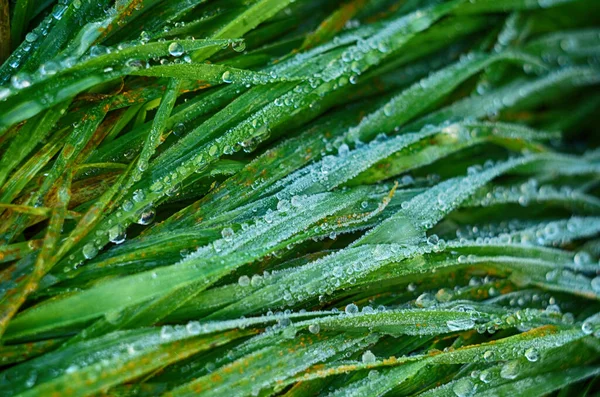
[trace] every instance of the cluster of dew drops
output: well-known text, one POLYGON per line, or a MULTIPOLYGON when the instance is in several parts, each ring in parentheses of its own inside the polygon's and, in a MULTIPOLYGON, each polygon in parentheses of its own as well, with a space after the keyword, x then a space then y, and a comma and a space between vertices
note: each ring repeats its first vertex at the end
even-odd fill
MULTIPOLYGON (((48 60, 32 73, 19 72, 10 77, 10 86, 0 86, 0 101, 6 100, 15 90, 21 90, 47 78, 87 60, 140 45, 144 45, 152 39, 148 32, 142 31, 139 39, 126 43, 121 43, 115 48, 98 45, 93 45, 83 57, 69 56, 48 60)), ((133 58, 124 62, 126 66, 133 69, 149 68, 155 65, 161 65, 185 63, 193 63, 191 54, 186 54, 184 46, 179 41, 172 41, 167 48, 170 57, 154 57, 148 61, 144 61, 133 58)), ((10 68, 16 69, 20 66, 21 60, 25 54, 32 50, 34 44, 47 34, 51 25, 51 21, 36 28, 25 36, 24 46, 20 47, 16 54, 9 63, 10 68)), ((236 52, 243 52, 246 47, 244 40, 223 40, 222 48, 230 47, 236 52)), ((247 87, 251 84, 266 84, 273 75, 265 76, 255 74, 252 79, 245 79, 247 87)), ((67 5, 58 3, 52 14, 56 20, 60 20, 66 10, 67 5)), ((224 71, 221 78, 224 83, 234 83, 232 71, 224 71)), ((101 70, 105 73, 113 72, 113 66, 108 66, 101 70)), ((157 38, 157 42, 165 42, 166 38, 157 38)), ((196 40, 191 35, 185 40, 196 40)), ((80 0, 76 0, 79 4, 80 0)))

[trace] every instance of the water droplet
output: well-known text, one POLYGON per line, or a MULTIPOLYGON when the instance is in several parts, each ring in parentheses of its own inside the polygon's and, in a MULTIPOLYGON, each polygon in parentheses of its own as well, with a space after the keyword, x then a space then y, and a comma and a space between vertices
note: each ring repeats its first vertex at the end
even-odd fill
POLYGON ((142 211, 136 223, 140 224, 141 225, 147 225, 153 222, 154 219, 156 214, 154 209, 152 207, 148 207, 142 211))
POLYGON ((500 372, 500 376, 505 379, 514 379, 518 376, 519 368, 519 364, 517 360, 513 360, 508 362, 503 365, 500 372))
POLYGON ((232 77, 231 72, 227 71, 225 71, 222 75, 222 81, 225 83, 232 83, 232 77))
POLYGON ((125 201, 124 201, 122 205, 122 209, 125 211, 131 211, 133 208, 133 203, 131 201, 127 200, 125 201))
POLYGON ((354 314, 358 313, 359 309, 358 306, 352 303, 345 307, 345 313, 348 314, 354 314))
POLYGON ((427 239, 427 243, 430 245, 436 245, 439 241, 439 237, 435 234, 431 234, 427 239))
POLYGON ((23 73, 19 73, 17 74, 12 76, 11 79, 11 83, 14 88, 19 89, 27 88, 27 87, 31 86, 31 81, 29 75, 23 73))
POLYGON ((318 334, 320 331, 320 325, 318 324, 310 324, 308 328, 309 332, 313 334, 318 334))
POLYGON ((344 143, 345 144, 340 145, 338 149, 338 155, 342 157, 345 156, 347 156, 349 154, 350 150, 348 145, 344 143))
POLYGON ((184 52, 184 48, 183 47, 180 43, 176 42, 172 42, 168 47, 168 51, 171 56, 177 57, 181 56, 184 52))
POLYGON ((362 362, 365 364, 373 363, 377 360, 375 355, 369 350, 366 350, 362 355, 362 362))
POLYGON ((259 287, 263 282, 263 277, 262 277, 259 275, 256 274, 252 276, 250 283, 252 287, 259 287))
POLYGON ((525 356, 529 362, 534 362, 538 361, 539 357, 539 355, 538 351, 534 348, 530 348, 525 351, 525 356))
POLYGON ((480 380, 485 383, 490 383, 493 377, 491 372, 488 370, 484 370, 480 373, 479 378, 480 380))
POLYGON ((134 191, 133 195, 133 199, 135 202, 139 202, 143 201, 145 197, 144 193, 142 189, 138 189, 134 191))
POLYGON ((38 38, 38 37, 37 33, 33 32, 29 32, 25 37, 25 39, 26 41, 31 43, 36 41, 38 38))
POLYGON ((302 197, 298 196, 293 196, 290 201, 291 205, 296 208, 299 208, 303 206, 303 201, 302 197))
POLYGON ((582 324, 581 328, 584 333, 584 334, 589 335, 593 333, 594 329, 594 328, 591 322, 587 321, 584 321, 582 324))
POLYGON ((451 331, 458 331, 465 330, 473 328, 475 324, 473 320, 471 319, 458 319, 456 320, 448 320, 446 324, 450 330, 451 331))
POLYGON ((165 339, 166 340, 170 339, 173 335, 173 328, 174 327, 166 325, 168 326, 163 326, 161 329, 160 335, 161 339, 165 339))
POLYGON ((600 293, 600 276, 595 276, 591 281, 591 286, 593 290, 597 293, 600 293))
POLYGON ((0 101, 4 100, 11 94, 11 90, 9 88, 1 87, 0 88, 0 101))
POLYGON ((575 254, 574 259, 574 263, 579 266, 583 266, 588 264, 591 262, 591 258, 590 254, 584 251, 580 251, 575 254))
POLYGON ((469 397, 474 395, 476 388, 474 384, 469 378, 463 378, 456 381, 453 385, 452 390, 457 397, 469 397))
POLYGON ((116 244, 120 244, 124 242, 126 238, 126 233, 124 229, 121 225, 116 225, 114 226, 108 230, 109 241, 116 244))
POLYGON ((201 330, 201 327, 198 321, 190 321, 190 322, 186 324, 186 328, 187 332, 191 335, 196 335, 200 334, 201 330))
POLYGON ((140 34, 140 41, 144 44, 149 41, 150 41, 150 36, 146 31, 142 31, 140 34))
POLYGON ((228 227, 226 228, 224 228, 221 232, 222 237, 227 241, 231 241, 232 240, 235 233, 234 232, 232 228, 228 227))
POLYGON ((243 275, 239 277, 238 282, 239 286, 244 287, 246 287, 250 285, 250 279, 247 275, 243 275))
POLYGON ((432 294, 428 293, 423 293, 415 300, 415 304, 419 307, 430 307, 435 305, 437 301, 436 300, 432 294))
POLYGON ((246 43, 243 41, 233 41, 231 45, 232 49, 237 52, 241 52, 245 50, 246 48, 246 43))
POLYGON ((484 360, 489 362, 494 360, 495 355, 494 351, 489 350, 485 352, 484 352, 483 356, 484 360))
POLYGON ((90 242, 90 243, 85 244, 82 250, 82 253, 86 259, 90 259, 94 258, 97 254, 98 250, 94 244, 90 242))

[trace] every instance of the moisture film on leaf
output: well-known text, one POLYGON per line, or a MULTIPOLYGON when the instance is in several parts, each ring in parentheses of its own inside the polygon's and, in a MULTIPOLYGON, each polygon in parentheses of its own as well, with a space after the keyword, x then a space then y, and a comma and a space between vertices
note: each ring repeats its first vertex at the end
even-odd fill
POLYGON ((593 0, 98 0, 0 1, 0 396, 426 396, 594 396, 600 387, 600 3, 593 0))

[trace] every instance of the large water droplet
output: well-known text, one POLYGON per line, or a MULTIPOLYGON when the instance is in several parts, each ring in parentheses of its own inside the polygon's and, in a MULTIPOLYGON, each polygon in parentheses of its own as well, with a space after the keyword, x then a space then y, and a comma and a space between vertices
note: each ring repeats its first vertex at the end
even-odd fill
POLYGON ((98 250, 92 242, 85 244, 82 250, 82 253, 86 259, 90 259, 94 258, 97 254, 98 250))
POLYGON ((345 313, 348 314, 354 314, 358 313, 359 309, 358 306, 352 303, 345 307, 345 313))
POLYGON ((457 331, 471 329, 475 324, 473 320, 471 319, 458 319, 454 320, 448 320, 446 324, 450 330, 451 331, 457 331))
POLYGON ((246 43, 243 41, 233 41, 231 45, 233 50, 237 52, 241 52, 245 50, 246 46, 246 43))
POLYGON ((222 75, 222 81, 225 83, 232 83, 232 76, 230 72, 229 71, 225 71, 222 75))
POLYGON ((251 281, 249 277, 246 275, 241 275, 238 280, 238 284, 243 287, 245 287, 249 286, 251 281))
POLYGON ((452 387, 452 390, 457 397, 469 397, 474 395, 476 388, 474 384, 471 380, 466 378, 462 378, 455 382, 452 387))
POLYGON ((177 57, 181 56, 184 52, 184 48, 183 47, 180 43, 174 42, 170 44, 168 48, 168 51, 171 56, 177 57))
POLYGON ((510 361, 504 364, 501 369, 500 374, 501 377, 505 379, 514 379, 518 376, 519 368, 519 364, 517 360, 513 360, 515 361, 510 361))
POLYGON ((137 221, 135 222, 141 225, 147 225, 153 222, 154 219, 156 214, 154 209, 150 207, 148 207, 141 212, 139 217, 137 221))
POLYGON ((534 348, 530 348, 525 351, 525 356, 529 362, 534 362, 538 361, 539 357, 539 355, 538 351, 534 348))
POLYGON ((366 364, 372 363, 376 361, 377 360, 375 355, 369 350, 366 350, 362 355, 362 362, 366 364))

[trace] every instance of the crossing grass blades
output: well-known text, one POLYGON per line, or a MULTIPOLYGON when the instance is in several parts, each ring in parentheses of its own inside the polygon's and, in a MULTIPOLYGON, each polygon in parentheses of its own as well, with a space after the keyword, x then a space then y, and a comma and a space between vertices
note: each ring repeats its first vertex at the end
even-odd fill
POLYGON ((0 396, 499 396, 593 396, 600 388, 600 149, 600 2, 593 0, 167 0, 0 0, 0 300, 0 396))

